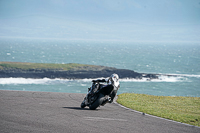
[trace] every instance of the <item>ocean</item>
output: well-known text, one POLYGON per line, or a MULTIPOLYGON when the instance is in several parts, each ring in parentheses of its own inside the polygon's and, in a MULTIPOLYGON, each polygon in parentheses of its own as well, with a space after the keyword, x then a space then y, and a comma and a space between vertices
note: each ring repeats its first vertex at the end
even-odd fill
MULTIPOLYGON (((120 88, 117 94, 126 93, 136 93, 163 96, 185 96, 200 97, 200 43, 190 42, 128 42, 106 41, 62 40, 50 39, 44 39, 0 38, 0 61, 19 62, 48 63, 59 63, 63 64, 70 63, 75 63, 95 65, 99 65, 118 68, 121 69, 128 69, 143 73, 148 73, 161 74, 158 79, 150 80, 143 79, 139 80, 135 79, 120 79, 120 88), (173 76, 165 76, 169 74, 173 76)), ((36 79, 14 78, 0 78, 0 90, 9 90, 32 91, 60 92, 67 93, 87 93, 87 89, 91 86, 91 79, 81 79, 77 80, 63 79, 50 79, 46 78, 42 79, 36 79)))

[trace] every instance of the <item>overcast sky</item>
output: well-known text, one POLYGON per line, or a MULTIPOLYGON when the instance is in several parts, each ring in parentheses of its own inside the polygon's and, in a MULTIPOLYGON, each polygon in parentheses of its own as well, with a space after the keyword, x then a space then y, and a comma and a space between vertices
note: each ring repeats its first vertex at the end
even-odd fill
POLYGON ((63 39, 96 40, 135 41, 200 41, 200 0, 0 0, 0 37, 17 37, 40 38, 58 38, 63 39))

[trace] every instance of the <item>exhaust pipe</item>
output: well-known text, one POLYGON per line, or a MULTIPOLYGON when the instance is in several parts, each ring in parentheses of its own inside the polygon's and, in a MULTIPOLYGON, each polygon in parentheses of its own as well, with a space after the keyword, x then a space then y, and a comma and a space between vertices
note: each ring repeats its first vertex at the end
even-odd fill
POLYGON ((111 98, 112 97, 109 97, 105 98, 101 105, 103 106, 107 103, 112 101, 111 98))
POLYGON ((108 97, 108 102, 111 102, 112 98, 111 100, 111 97, 108 97))

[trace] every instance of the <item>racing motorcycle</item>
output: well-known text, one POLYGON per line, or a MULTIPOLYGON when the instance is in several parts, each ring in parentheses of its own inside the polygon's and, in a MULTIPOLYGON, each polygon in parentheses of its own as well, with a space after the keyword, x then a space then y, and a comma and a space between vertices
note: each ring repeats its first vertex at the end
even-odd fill
POLYGON ((119 89, 120 85, 119 84, 119 76, 116 74, 112 74, 108 79, 98 80, 93 80, 92 86, 89 88, 88 89, 88 93, 81 104, 81 108, 83 108, 87 106, 92 110, 94 110, 101 105, 102 106, 109 102, 111 103, 116 94, 118 89, 119 89), (98 82, 107 82, 107 84, 101 84, 98 82))
POLYGON ((101 105, 102 106, 104 106, 106 103, 111 102, 111 97, 108 95, 112 93, 113 89, 108 90, 104 90, 106 89, 105 85, 103 85, 98 82, 93 82, 91 87, 89 89, 88 87, 88 92, 87 96, 86 96, 81 104, 81 108, 83 108, 87 106, 90 108, 88 109, 94 110, 101 105))

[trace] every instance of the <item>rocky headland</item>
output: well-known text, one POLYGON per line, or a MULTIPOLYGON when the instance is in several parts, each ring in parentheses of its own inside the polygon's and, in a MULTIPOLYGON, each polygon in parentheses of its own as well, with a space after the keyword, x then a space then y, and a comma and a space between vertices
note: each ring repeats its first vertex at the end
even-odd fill
POLYGON ((103 77, 108 77, 112 74, 114 73, 118 74, 120 78, 132 78, 141 79, 143 78, 154 79, 158 78, 156 74, 152 74, 138 73, 134 71, 125 69, 118 69, 113 67, 99 66, 92 65, 74 64, 47 64, 31 63, 27 63, 7 62, 0 62, 0 78, 7 78, 11 77, 18 78, 16 77, 29 78, 48 78, 55 79, 53 78, 73 79, 96 78, 103 77))

